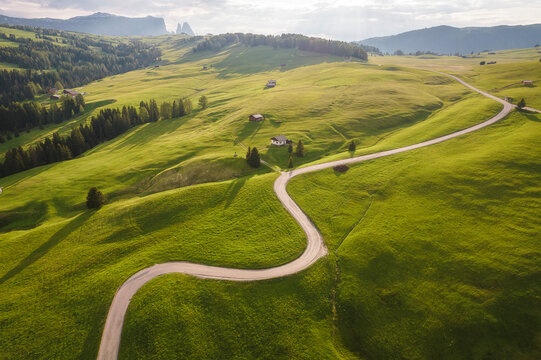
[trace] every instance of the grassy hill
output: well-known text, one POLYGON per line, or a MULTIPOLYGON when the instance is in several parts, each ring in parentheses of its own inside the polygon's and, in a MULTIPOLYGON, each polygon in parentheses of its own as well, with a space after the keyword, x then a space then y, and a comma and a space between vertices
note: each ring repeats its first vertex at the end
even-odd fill
POLYGON ((412 56, 371 56, 368 62, 380 65, 400 65, 410 67, 425 68, 449 72, 459 76, 481 89, 501 98, 506 96, 513 97, 516 104, 523 97, 530 106, 541 109, 541 92, 538 91, 538 87, 541 82, 541 48, 527 48, 515 50, 506 50, 491 52, 484 52, 472 55, 466 58, 450 56, 436 56, 432 55, 412 56), (534 86, 525 86, 521 85, 521 80, 534 80, 534 86), (490 62, 496 62, 496 64, 479 65, 481 61, 490 62))
POLYGON ((539 331, 541 316, 538 304, 541 296, 538 235, 541 228, 539 195, 541 190, 539 153, 541 116, 516 114, 489 128, 436 146, 356 165, 345 174, 335 173, 332 169, 295 178, 288 190, 320 229, 331 251, 328 257, 301 274, 278 280, 243 284, 194 279, 182 276, 170 275, 151 281, 135 296, 129 309, 123 336, 120 358, 238 358, 348 359, 353 358, 534 359, 540 357, 539 331))
MULTIPOLYGON (((140 100, 170 101, 188 96, 195 104, 200 95, 208 96, 209 108, 184 117, 140 125, 72 160, 48 165, 0 179, 0 291, 0 358, 95 358, 107 310, 117 288, 136 271, 157 263, 175 260, 248 268, 280 265, 297 257, 305 247, 304 235, 273 195, 272 184, 277 174, 265 167, 250 169, 244 161, 245 146, 258 146, 264 159, 281 169, 287 165, 287 149, 269 147, 269 137, 280 134, 305 144, 306 157, 294 159, 295 166, 351 155, 345 151, 351 139, 357 142, 357 155, 430 139, 485 120, 499 111, 501 106, 440 75, 399 65, 378 66, 292 49, 233 45, 216 52, 192 53, 182 37, 166 36, 141 39, 159 46, 163 53, 160 65, 110 77, 83 86, 89 106, 84 115, 67 122, 33 130, 0 145, 0 155, 12 146, 29 146, 56 131, 65 134, 103 108, 138 104, 140 100), (108 198, 108 204, 98 211, 87 211, 83 203, 90 186, 98 186, 108 198), (262 123, 248 123, 248 115, 258 112, 267 116, 262 123), (277 79, 278 87, 265 90, 267 79, 277 79)), ((532 239, 539 227, 537 213, 539 117, 515 114, 500 125, 432 148, 360 165, 340 176, 328 171, 296 179, 288 189, 321 230, 333 253, 308 271, 289 278, 259 283, 233 284, 174 276, 159 278, 141 289, 129 310, 121 352, 123 358, 152 357, 214 358, 229 354, 245 357, 287 358, 430 357, 437 350, 452 357, 483 357, 490 346, 505 355, 520 351, 527 359, 536 354, 535 331, 528 331, 521 343, 517 334, 525 331, 520 322, 509 322, 512 314, 539 319, 532 302, 540 295, 533 280, 539 251, 532 239), (495 307, 466 304, 463 318, 452 324, 450 314, 469 296, 478 302, 477 291, 495 307), (459 329, 472 330, 477 322, 484 334, 482 347, 458 339, 459 329), (462 263, 478 270, 482 282, 494 279, 494 288, 478 290, 470 283, 476 273, 463 270, 462 263), (523 202, 509 200, 516 186, 534 210, 526 211, 523 202), (497 303, 493 293, 511 294, 517 303, 497 303), (514 283, 512 264, 520 269, 525 281, 514 283), (478 256, 494 256, 490 264, 476 261, 478 256), (497 319, 492 326, 480 321, 484 316, 497 319), (501 179, 515 186, 500 187, 493 184, 501 179), (471 218, 486 220, 481 231, 471 218), (486 245, 493 237, 496 248, 489 253, 486 245), (448 213, 453 223, 432 215, 448 213), (432 269, 425 273, 421 266, 430 259, 432 269), (453 255, 456 263, 439 266, 453 255), (414 229, 404 226, 416 218, 414 229), (423 247, 415 241, 417 228, 423 247), (444 242, 451 233, 456 243, 444 242), (481 190, 496 187, 488 196, 481 190), (506 154, 503 163, 497 160, 500 153, 506 154), (421 299, 424 306, 409 305, 421 299), (439 342, 438 333, 450 342, 439 342), (377 316, 387 319, 380 326, 377 316), (444 334, 447 325, 455 331, 444 334), (533 289, 525 294, 521 286, 533 289)), ((491 81, 500 83, 495 72, 491 81)))

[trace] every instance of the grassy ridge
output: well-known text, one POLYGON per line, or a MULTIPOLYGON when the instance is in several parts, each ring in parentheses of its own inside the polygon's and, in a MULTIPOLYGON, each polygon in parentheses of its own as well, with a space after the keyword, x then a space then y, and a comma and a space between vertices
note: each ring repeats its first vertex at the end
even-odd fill
MULTIPOLYGON (((506 96, 514 98, 515 105, 521 98, 525 98, 527 105, 541 110, 541 92, 539 88, 541 85, 541 62, 537 61, 535 62, 519 63, 499 64, 488 66, 481 66, 475 70, 464 74, 465 79, 479 87, 487 90, 494 95, 502 98, 506 96), (525 86, 521 84, 521 80, 533 80, 534 86, 525 86)), ((537 55, 541 58, 541 54, 537 55)))
POLYGON ((538 340, 541 317, 538 306, 541 290, 539 283, 541 251, 537 237, 541 228, 539 217, 541 192, 539 150, 541 127, 541 117, 514 113, 511 117, 489 128, 431 147, 353 166, 346 174, 326 170, 295 178, 287 189, 320 229, 331 251, 330 256, 299 275, 273 281, 243 284, 199 280, 173 275, 157 279, 146 285, 134 298, 128 312, 121 348, 121 358, 161 358, 182 357, 208 359, 216 358, 356 358, 537 359, 541 353, 538 340))
POLYGON ((359 354, 377 358, 399 357, 428 358, 445 354, 445 358, 537 358, 540 350, 537 338, 541 315, 535 305, 541 294, 541 288, 535 279, 541 274, 539 263, 541 252, 537 239, 541 226, 538 215, 541 208, 539 175, 541 171, 538 147, 541 128, 539 116, 527 116, 516 113, 502 123, 463 138, 452 140, 436 147, 358 165, 339 177, 330 170, 293 180, 289 190, 320 228, 338 258, 340 281, 337 291, 340 329, 349 348, 359 354), (356 208, 364 215, 341 226, 331 214, 349 213, 356 208), (344 194, 371 197, 371 206, 367 209, 364 201, 356 206, 340 204, 348 198, 344 194), (309 205, 315 200, 328 206, 324 209, 309 205), (337 192, 329 193, 330 184, 337 192))
MULTIPOLYGON (((189 47, 164 42, 164 65, 107 78, 84 87, 88 102, 105 106, 137 105, 140 99, 170 100, 206 94, 212 106, 189 116, 140 126, 76 159, 29 170, 0 180, 5 192, 0 197, 0 321, 0 358, 95 358, 105 316, 116 287, 138 270, 158 262, 181 260, 235 267, 263 267, 280 264, 297 257, 306 242, 299 228, 283 210, 272 192, 273 175, 265 168, 251 170, 241 158, 245 151, 238 143, 261 148, 264 158, 279 166, 286 166, 287 154, 285 148, 266 148, 270 137, 280 133, 306 143, 307 157, 295 160, 296 164, 350 155, 343 152, 351 139, 355 139, 360 153, 410 144, 472 125, 499 111, 499 105, 469 92, 443 76, 396 66, 375 66, 341 62, 334 57, 260 47, 253 48, 233 47, 216 54, 187 54, 189 47), (84 210, 84 199, 90 186, 98 186, 109 197, 109 205, 96 213, 84 210), (258 111, 268 118, 261 124, 248 123, 246 116, 258 111), (270 77, 279 80, 276 89, 263 89, 270 77), (231 178, 235 180, 183 188, 178 187, 231 178)), ((406 354, 406 344, 391 336, 390 330, 359 320, 367 311, 385 315, 388 309, 350 299, 357 292, 373 298, 372 288, 386 288, 349 275, 351 280, 338 282, 342 292, 333 303, 335 264, 325 262, 301 276, 262 284, 225 284, 201 281, 176 304, 170 301, 168 282, 177 284, 175 297, 194 280, 175 277, 159 279, 135 299, 134 306, 144 312, 130 315, 123 352, 127 358, 157 352, 167 359, 189 345, 191 355, 212 358, 222 351, 250 354, 282 354, 286 357, 333 358, 350 355, 349 351, 371 356, 406 354), (185 340, 171 339, 170 335, 195 321, 209 324, 185 340), (213 294, 226 300, 231 292, 235 292, 229 314, 219 316, 223 301, 197 301, 197 297, 213 294), (347 311, 333 321, 332 304, 346 304, 347 311), (194 304, 184 319, 175 312, 179 304, 194 304), (264 326, 264 331, 250 335, 241 328, 254 329, 254 324, 264 326), (342 348, 339 327, 350 350, 342 348), (209 339, 208 350, 202 349, 201 339, 209 339), (384 344, 386 335, 392 340, 392 350, 384 344), (274 288, 283 298, 272 299, 274 288), (220 337, 221 330, 236 337, 220 337), (166 319, 158 312, 167 308, 166 319), (160 290, 160 298, 149 295, 160 290), (144 305, 156 303, 151 311, 144 305), (374 334, 370 341, 362 334, 374 334), (145 333, 156 336, 145 340, 145 333), (353 323, 343 325, 346 317, 353 323)), ((404 186, 421 186, 427 175, 419 170, 419 164, 442 165, 440 181, 456 171, 467 172, 485 165, 478 159, 470 169, 457 169, 456 164, 438 164, 455 151, 472 151, 472 162, 484 144, 470 144, 463 149, 451 141, 421 160, 411 155, 386 160, 366 174, 364 165, 339 177, 327 172, 318 191, 292 183, 291 188, 302 206, 317 223, 333 249, 343 240, 345 246, 355 234, 354 225, 387 197, 375 198, 373 191, 390 176, 389 189, 412 169, 417 169, 404 186), (319 209, 306 199, 315 193, 319 209), (391 166, 401 162, 402 169, 391 166)), ((497 152, 516 148, 534 155, 538 122, 515 118, 508 127, 497 128, 487 160, 493 161, 497 152)), ((69 131, 70 122, 23 134, 10 143, 26 145, 54 131, 69 131)), ((348 268, 354 275, 365 271, 366 256, 353 258, 348 268)), ((519 172, 538 168, 536 157, 521 156, 519 172)), ((478 182, 468 185, 467 179, 452 192, 471 191, 470 201, 474 202, 478 182)), ((419 202, 410 214, 406 208, 400 225, 427 205, 419 202)), ((431 211, 446 212, 446 198, 432 197, 442 207, 431 211)), ((441 313, 429 308, 434 322, 446 319, 441 313)), ((495 223, 504 221, 496 211, 489 212, 495 223)), ((393 198, 388 189, 389 200, 407 204, 408 198, 393 198)), ((519 151, 510 151, 509 169, 519 151)), ((436 229, 420 225, 429 237, 436 229)), ((426 354, 426 347, 414 345, 418 354, 426 354)), ((415 278, 403 280, 409 286, 417 285, 415 278)), ((497 338, 514 350, 513 341, 497 338)), ((436 291, 424 293, 439 301, 436 291)), ((537 224, 528 214, 524 223, 537 224)), ((525 187, 524 179, 518 179, 517 188, 525 187)), ((392 213, 381 222, 398 218, 392 213)), ((77 118, 73 124, 84 122, 89 118, 77 118)), ((407 234, 395 227, 396 236, 407 234)), ((390 321, 399 330, 411 331, 390 321)), ((527 266, 517 254, 519 266, 527 266)), ((419 318, 412 318, 412 324, 419 325, 419 318)), ((535 191, 535 183, 525 191, 535 191)), ((362 246, 361 239, 351 247, 362 246)))
MULTIPOLYGON (((163 172, 173 168, 184 167, 193 162, 220 160, 223 165, 229 163, 235 154, 243 156, 245 151, 238 143, 260 148, 264 159, 284 168, 287 164, 287 153, 285 148, 267 148, 270 136, 284 134, 294 140, 302 139, 306 146, 306 157, 295 161, 297 165, 343 151, 351 139, 355 139, 359 147, 372 145, 383 137, 403 130, 409 125, 427 120, 435 109, 443 111, 467 93, 461 86, 429 73, 404 69, 381 69, 356 63, 322 64, 295 68, 280 74, 279 85, 273 89, 264 89, 267 78, 277 76, 276 72, 260 73, 225 79, 216 70, 202 71, 202 63, 209 65, 210 59, 192 62, 136 71, 104 79, 83 88, 88 92, 87 103, 106 104, 116 100, 111 106, 136 105, 140 99, 156 98, 158 102, 188 96, 195 100, 200 94, 208 96, 212 106, 189 116, 141 126, 114 140, 96 147, 78 159, 38 168, 3 179, 1 184, 6 190, 1 196, 6 200, 0 204, 0 211, 22 208, 36 202, 56 200, 49 213, 52 217, 57 211, 65 216, 76 214, 89 186, 98 186, 114 200, 118 194, 132 194, 145 189, 141 186, 163 172), (265 113, 268 119, 256 125, 247 121, 248 115, 257 112, 265 113)), ((72 126, 88 120, 91 111, 72 123, 50 126, 43 130, 34 130, 2 145, 2 150, 27 142, 36 141, 56 130, 67 133, 72 126)), ((261 53, 274 52, 272 48, 259 47, 246 49, 235 48, 230 52, 242 51, 246 63, 261 53)), ((477 120, 474 113, 464 119, 477 120)), ((284 50, 283 55, 288 58, 292 52, 284 50)), ((443 116, 433 122, 450 120, 443 116)), ((218 54, 217 62, 223 61, 222 54, 218 54)))
POLYGON ((182 260, 236 267, 266 267, 286 262, 300 255, 305 246, 305 239, 300 229, 286 213, 271 191, 275 173, 237 180, 173 190, 108 205, 96 212, 84 211, 74 217, 59 219, 25 231, 12 231, 1 234, 0 249, 0 318, 1 358, 95 358, 106 314, 115 291, 127 278, 140 269, 165 261, 182 260), (254 210, 252 203, 260 204, 254 210))
POLYGON ((519 49, 498 51, 491 54, 485 52, 470 58, 465 58, 450 56, 376 56, 368 58, 370 63, 382 65, 400 65, 409 67, 424 68, 446 71, 457 75, 472 84, 501 98, 507 96, 515 98, 515 105, 522 97, 526 99, 527 104, 535 108, 541 108, 541 92, 537 89, 541 81, 541 56, 539 48, 519 49), (522 80, 534 80, 534 86, 524 86, 520 84, 522 80), (496 64, 480 66, 480 61, 496 61, 496 64))

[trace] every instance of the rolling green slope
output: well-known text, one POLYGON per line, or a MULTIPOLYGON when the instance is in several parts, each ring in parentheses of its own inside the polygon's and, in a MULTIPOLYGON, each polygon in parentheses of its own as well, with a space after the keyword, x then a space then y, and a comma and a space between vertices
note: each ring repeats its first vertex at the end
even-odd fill
POLYGON ((513 97, 515 105, 521 98, 525 98, 527 104, 535 108, 541 108, 541 91, 538 90, 541 83, 541 54, 539 48, 525 48, 527 49, 507 50, 492 52, 485 52, 465 58, 452 56, 435 56, 431 55, 415 56, 374 56, 369 58, 370 63, 381 65, 398 65, 410 67, 439 70, 455 74, 475 86, 503 99, 505 96, 513 97), (534 86, 525 86, 521 85, 521 80, 534 80, 534 86), (491 62, 497 62, 494 64, 480 65, 480 61, 491 62))
POLYGON ((331 251, 330 256, 301 274, 273 281, 242 284, 193 279, 172 275, 157 279, 145 286, 134 298, 128 312, 121 348, 121 359, 152 357, 162 359, 174 357, 209 359, 216 358, 315 358, 326 359, 345 358, 537 359, 541 353, 539 341, 541 287, 539 283, 541 250, 538 239, 541 228, 539 219, 541 183, 540 143, 541 117, 515 113, 507 119, 481 131, 434 146, 353 166, 348 172, 341 174, 328 170, 295 178, 288 190, 320 229, 331 251))
MULTIPOLYGON (((194 186, 131 199, 106 206, 99 211, 81 211, 75 216, 48 221, 33 229, 0 233, 0 317, 1 358, 87 358, 95 358, 106 314, 116 289, 133 273, 152 264, 173 260, 183 260, 235 267, 266 267, 291 261, 304 250, 305 240, 302 232, 273 195, 272 184, 276 175, 268 174, 232 181, 194 186)), ((26 225, 35 224, 52 203, 14 211, 12 215, 19 223, 33 217, 26 225)), ((53 203, 63 203, 62 199, 54 199, 53 203)), ((4 217, 0 221, 6 222, 13 223, 4 217)))
MULTIPOLYGON (((478 123, 500 111, 500 106, 434 73, 397 66, 375 66, 297 50, 234 46, 217 53, 190 53, 190 45, 161 37, 151 39, 165 52, 160 67, 153 67, 106 78, 83 87, 89 107, 85 115, 67 123, 38 128, 0 145, 0 154, 13 146, 28 146, 58 130, 63 135, 104 107, 136 105, 142 100, 172 101, 186 96, 196 103, 200 94, 209 97, 209 109, 195 111, 189 116, 141 125, 73 160, 47 165, 0 179, 0 281, 0 358, 95 358, 106 313, 116 289, 136 271, 157 263, 174 260, 247 268, 279 265, 299 256, 305 245, 304 235, 275 198, 271 186, 276 176, 269 168, 250 169, 244 161, 244 146, 256 146, 271 164, 285 168, 288 155, 286 149, 269 147, 269 137, 280 134, 305 142, 306 157, 294 158, 295 166, 345 156, 348 143, 355 139, 359 154, 415 143, 478 123), (90 186, 99 186, 110 202, 98 211, 87 211, 83 203, 90 186), (248 123, 249 113, 265 113, 263 123, 248 123), (267 79, 279 80, 276 89, 264 89, 267 79)), ((420 330, 426 319, 436 335, 449 322, 444 309, 457 309, 454 300, 442 297, 439 281, 445 278, 449 298, 462 299, 461 285, 475 275, 461 272, 461 266, 433 267, 434 278, 424 278, 419 263, 429 257, 441 262, 466 250, 471 252, 461 260, 501 287, 494 289, 517 297, 516 307, 535 320, 531 299, 539 294, 528 278, 537 270, 529 261, 540 256, 529 232, 538 230, 538 221, 519 203, 509 202, 506 214, 494 210, 506 203, 505 188, 493 190, 495 198, 483 198, 481 188, 501 179, 511 183, 536 206, 537 179, 529 173, 538 170, 539 117, 516 115, 497 127, 426 150, 360 165, 339 176, 329 171, 294 180, 289 190, 313 219, 333 251, 342 240, 346 252, 339 251, 299 276, 256 284, 228 284, 168 276, 145 286, 130 308, 121 354, 124 358, 149 357, 156 352, 160 358, 182 357, 215 358, 226 353, 247 358, 279 356, 283 358, 430 357, 429 347, 445 352, 442 343, 418 344, 428 333, 420 330), (413 230, 403 227, 411 216, 426 220, 416 223, 425 242, 450 223, 431 215, 448 213, 469 226, 460 234, 454 226, 441 233, 474 241, 446 247, 440 244, 420 250, 414 241, 398 243, 401 238, 410 239, 413 230), (505 288, 512 265, 475 263, 477 256, 493 256, 523 269, 526 285, 533 287, 531 295, 505 288), (389 309, 394 297, 390 279, 376 274, 387 269, 405 285, 396 284, 399 304, 389 309), (483 231, 466 232, 476 228, 465 216, 471 214, 488 222, 483 231), (378 207, 381 215, 369 228, 352 226, 365 223, 378 207), (434 305, 417 308, 400 306, 424 298, 434 305), (489 236, 497 238, 494 253, 484 252, 489 236), (424 202, 412 189, 436 191, 424 202), (367 277, 367 263, 381 255, 382 259, 367 277), (376 235, 383 223, 386 236, 396 235, 390 243, 376 235), (449 201, 447 194, 463 194, 465 203, 449 201), (382 328, 370 316, 388 317, 382 328), (500 151, 507 156, 505 164, 495 163, 500 151), (406 264, 397 260, 396 253, 405 250, 406 264), (525 255, 517 251, 517 241, 524 241, 525 255), (515 238, 502 223, 519 229, 515 238), (364 249, 366 235, 376 243, 364 249), (472 166, 460 167, 456 155, 472 166), (464 203, 473 208, 460 217, 464 203), (402 331, 409 333, 403 338, 392 334, 402 331), (414 287, 420 291, 408 297, 414 287)), ((465 308, 465 316, 492 316, 501 321, 489 329, 481 322, 485 343, 507 355, 520 348, 527 358, 534 353, 533 332, 527 332, 522 348, 501 324, 509 319, 474 305, 465 308)), ((486 348, 456 341, 448 354, 486 354, 486 348)), ((474 325, 463 321, 452 325, 457 329, 474 325)), ((518 323, 511 330, 524 331, 518 323)))

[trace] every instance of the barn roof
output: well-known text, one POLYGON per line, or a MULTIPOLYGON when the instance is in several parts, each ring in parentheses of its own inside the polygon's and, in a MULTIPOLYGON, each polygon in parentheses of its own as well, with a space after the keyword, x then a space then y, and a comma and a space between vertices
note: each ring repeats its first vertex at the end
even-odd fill
POLYGON ((283 135, 278 135, 272 138, 270 139, 277 141, 285 141, 289 140, 283 135))

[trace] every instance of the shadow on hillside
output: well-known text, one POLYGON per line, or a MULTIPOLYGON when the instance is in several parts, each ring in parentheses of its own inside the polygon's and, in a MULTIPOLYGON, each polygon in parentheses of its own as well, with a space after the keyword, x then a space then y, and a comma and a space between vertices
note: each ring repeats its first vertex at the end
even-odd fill
POLYGON ((259 122, 255 122, 247 121, 242 129, 242 130, 238 133, 236 141, 241 142, 244 140, 249 137, 252 138, 255 136, 261 127, 264 120, 259 122))
POLYGON ((237 179, 231 182, 224 195, 224 197, 226 201, 224 206, 224 210, 228 208, 232 203, 238 193, 245 184, 249 177, 250 176, 246 176, 237 179))
POLYGON ((21 207, 6 211, 0 211, 0 233, 3 233, 15 230, 26 230, 38 227, 41 221, 47 213, 47 205, 43 202, 35 202, 35 201, 21 207))
POLYGON ((541 114, 539 114, 531 112, 522 111, 521 114, 527 118, 528 120, 536 122, 541 122, 541 114))
POLYGON ((54 247, 69 236, 73 232, 79 228, 94 213, 91 211, 86 211, 73 219, 53 235, 45 242, 26 257, 16 266, 0 278, 0 284, 2 284, 16 275, 43 257, 54 247))
POLYGON ((139 146, 143 146, 154 139, 166 134, 172 133, 184 124, 196 114, 185 116, 178 118, 161 120, 136 126, 132 128, 125 133, 98 146, 91 150, 107 146, 112 150, 123 149, 128 151, 139 146))

